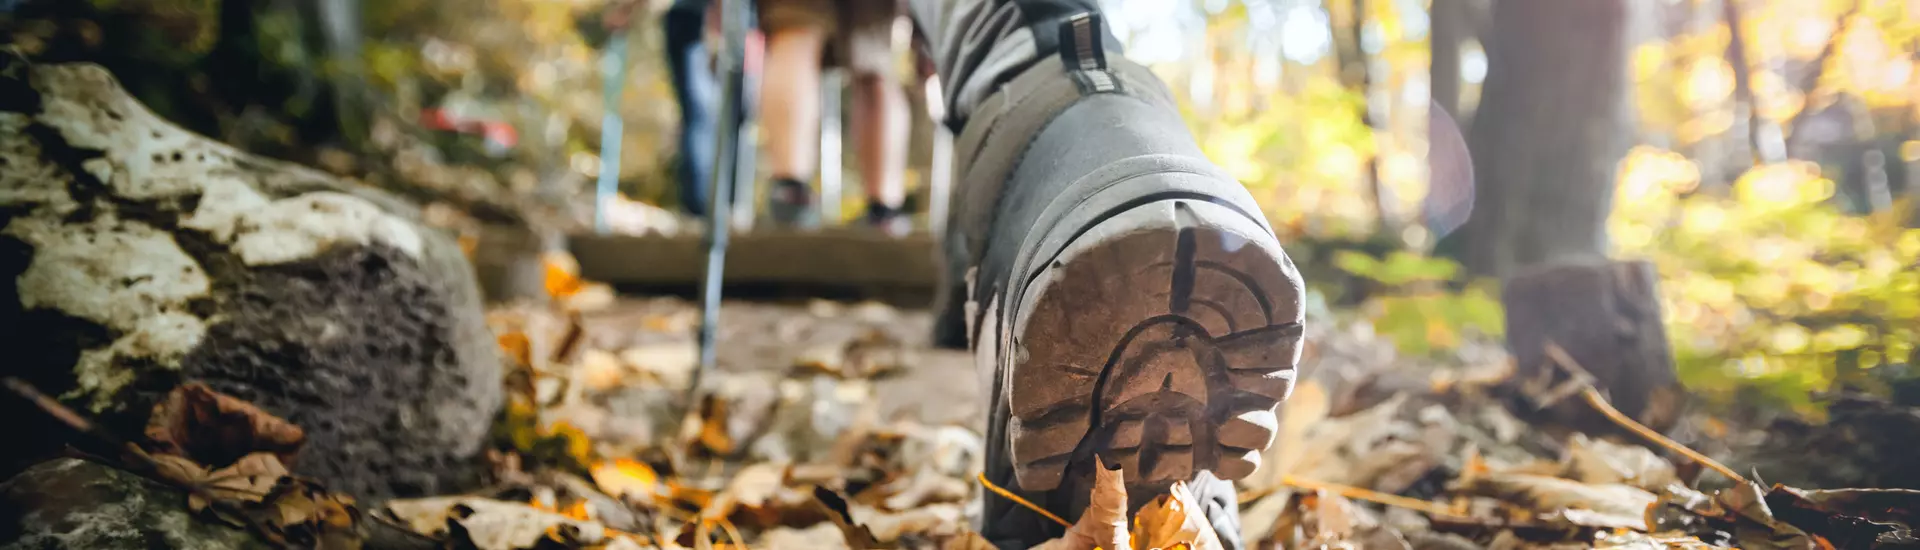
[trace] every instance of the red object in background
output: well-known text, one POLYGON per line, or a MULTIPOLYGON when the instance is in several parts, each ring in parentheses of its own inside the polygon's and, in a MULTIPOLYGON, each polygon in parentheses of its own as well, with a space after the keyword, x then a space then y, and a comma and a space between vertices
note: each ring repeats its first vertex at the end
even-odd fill
POLYGON ((466 134, 477 134, 493 145, 503 148, 513 148, 517 143, 517 129, 506 122, 475 119, 458 119, 443 109, 435 108, 422 109, 419 123, 428 129, 466 134))

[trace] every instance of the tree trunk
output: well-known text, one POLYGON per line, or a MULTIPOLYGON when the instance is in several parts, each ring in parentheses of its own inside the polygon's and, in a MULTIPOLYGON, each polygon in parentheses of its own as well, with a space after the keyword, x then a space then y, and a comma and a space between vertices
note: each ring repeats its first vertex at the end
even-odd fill
POLYGON ((1628 0, 1533 0, 1497 3, 1489 43, 1489 73, 1469 139, 1479 186, 1472 217, 1462 231, 1462 262, 1476 275, 1504 276, 1521 267, 1554 260, 1603 257, 1606 245, 1605 222, 1610 210, 1616 166, 1630 139, 1627 51, 1628 0))
MULTIPOLYGON (((1565 380, 1564 371, 1550 363, 1569 358, 1593 378, 1592 382, 1618 410, 1657 430, 1665 431, 1677 421, 1681 398, 1657 294, 1657 275, 1652 264, 1644 261, 1621 262, 1599 261, 1533 267, 1516 274, 1506 282, 1501 301, 1506 309, 1508 346, 1516 361, 1518 380, 1565 380)), ((1567 425, 1591 432, 1607 432, 1612 425, 1575 396, 1555 404, 1547 414, 1567 425)))
POLYGON ((1469 14, 1464 11, 1469 6, 1458 0, 1451 1, 1441 0, 1434 3, 1431 9, 1432 31, 1431 35, 1430 62, 1431 99, 1435 105, 1444 109, 1458 121, 1460 118, 1462 77, 1461 68, 1461 43, 1469 31, 1469 14))

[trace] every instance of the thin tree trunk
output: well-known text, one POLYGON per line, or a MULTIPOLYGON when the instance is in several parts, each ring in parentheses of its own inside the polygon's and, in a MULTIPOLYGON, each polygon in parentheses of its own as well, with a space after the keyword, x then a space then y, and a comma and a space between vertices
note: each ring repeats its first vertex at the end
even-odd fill
POLYGON ((1722 0, 1723 19, 1730 32, 1730 41, 1725 55, 1733 71, 1735 82, 1735 116, 1743 118, 1747 132, 1747 143, 1753 164, 1760 164, 1776 162, 1784 158, 1784 143, 1778 143, 1778 131, 1761 113, 1753 91, 1751 61, 1746 49, 1740 0, 1722 0))
POLYGON ((1431 7, 1430 84, 1431 98, 1434 104, 1444 109, 1458 121, 1460 115, 1462 79, 1461 66, 1461 45, 1469 23, 1463 0, 1436 0, 1431 7))
POLYGON ((1828 40, 1821 51, 1810 64, 1811 69, 1803 78, 1799 87, 1805 96, 1804 106, 1787 124, 1789 131, 1786 141, 1788 154, 1793 156, 1795 151, 1811 145, 1804 143, 1803 135, 1800 131, 1813 114, 1823 110, 1815 107, 1825 101, 1826 91, 1819 86, 1828 65, 1836 53, 1850 19, 1861 11, 1864 5, 1864 0, 1856 0, 1851 8, 1837 18, 1832 36, 1828 40))
POLYGON ((1473 216, 1463 230, 1463 263, 1474 274, 1503 277, 1520 267, 1562 260, 1604 257, 1607 244, 1605 222, 1611 206, 1616 165, 1630 141, 1627 62, 1629 0, 1532 0, 1499 2, 1494 9, 1488 77, 1470 137, 1478 183, 1473 216))
MULTIPOLYGON (((1363 99, 1362 122, 1377 134, 1380 128, 1379 112, 1382 106, 1377 104, 1374 95, 1374 65, 1372 57, 1366 50, 1364 34, 1368 5, 1367 0, 1351 0, 1348 36, 1350 44, 1341 60, 1342 72, 1346 84, 1358 90, 1363 99)), ((1363 184, 1368 192, 1378 223, 1378 230, 1387 234, 1397 235, 1399 230, 1397 221, 1390 209, 1390 194, 1380 178, 1378 152, 1365 158, 1362 172, 1363 184)))

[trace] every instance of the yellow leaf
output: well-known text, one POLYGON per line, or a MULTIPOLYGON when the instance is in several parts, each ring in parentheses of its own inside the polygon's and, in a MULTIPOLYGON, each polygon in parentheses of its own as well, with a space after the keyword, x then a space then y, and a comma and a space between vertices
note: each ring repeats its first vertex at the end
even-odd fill
POLYGON ((531 365, 532 361, 531 344, 529 338, 524 332, 514 331, 497 336, 497 342, 504 354, 515 361, 520 365, 531 365))
POLYGON ((593 467, 589 473, 596 485, 605 493, 620 498, 632 498, 652 503, 657 491, 659 478, 654 469, 642 462, 623 458, 610 461, 603 461, 593 467))
POLYGON ((545 254, 542 259, 544 270, 544 286, 550 297, 557 299, 564 299, 580 291, 584 285, 584 281, 579 278, 577 261, 569 254, 563 251, 556 251, 545 254))
POLYGON ((1176 482, 1170 489, 1168 494, 1159 496, 1140 510, 1135 517, 1132 536, 1141 550, 1168 548, 1182 546, 1198 550, 1217 550, 1225 548, 1205 516, 1205 512, 1185 482, 1176 482))

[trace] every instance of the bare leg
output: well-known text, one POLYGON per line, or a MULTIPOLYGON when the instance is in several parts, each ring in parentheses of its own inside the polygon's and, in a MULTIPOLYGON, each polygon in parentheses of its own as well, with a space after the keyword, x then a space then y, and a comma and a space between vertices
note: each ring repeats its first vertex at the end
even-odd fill
POLYGON ((859 152, 858 163, 868 200, 890 208, 898 208, 904 199, 903 175, 906 159, 909 125, 907 104, 902 89, 881 74, 859 74, 854 78, 854 109, 853 117, 855 146, 859 152))
POLYGON ((776 30, 768 36, 766 61, 762 85, 761 118, 764 130, 763 150, 774 179, 788 178, 804 182, 810 180, 816 170, 821 78, 820 61, 825 40, 824 30, 813 27, 793 27, 776 30))

